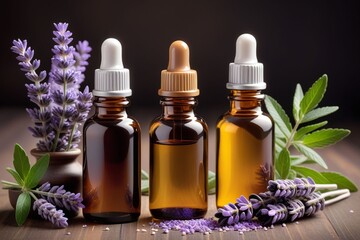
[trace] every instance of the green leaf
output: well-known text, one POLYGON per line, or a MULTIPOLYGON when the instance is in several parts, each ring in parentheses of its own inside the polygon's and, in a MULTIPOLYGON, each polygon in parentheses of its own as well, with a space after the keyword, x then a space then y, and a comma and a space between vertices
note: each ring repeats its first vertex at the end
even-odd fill
POLYGON ((297 174, 296 171, 295 172, 292 168, 289 172, 288 179, 295 179, 297 174))
POLYGON ((37 186, 44 175, 48 167, 49 163, 49 154, 45 154, 39 159, 37 161, 31 168, 25 180, 25 186, 30 189, 31 189, 37 186))
POLYGON ((290 154, 289 152, 285 147, 280 153, 278 158, 275 163, 276 170, 277 170, 280 176, 280 178, 285 179, 287 180, 290 169, 290 154))
POLYGON ((344 138, 350 134, 350 131, 346 129, 324 129, 305 135, 303 139, 302 140, 303 144, 309 147, 314 148, 320 148, 328 146, 336 143, 344 138))
POLYGON ((302 117, 317 106, 322 99, 326 91, 327 83, 328 79, 326 74, 325 74, 317 80, 309 89, 305 94, 303 98, 300 103, 300 114, 299 119, 302 119, 302 117))
POLYGON ((23 180, 25 179, 29 171, 30 167, 29 159, 24 150, 19 144, 15 144, 13 156, 14 157, 13 164, 15 168, 15 169, 19 175, 23 180))
POLYGON ((148 173, 144 170, 142 168, 141 173, 141 179, 144 180, 149 179, 149 177, 148 173))
POLYGON ((6 168, 7 171, 13 176, 16 181, 20 186, 24 186, 24 182, 20 175, 19 175, 17 171, 11 168, 6 168))
POLYGON ((23 225, 27 218, 30 210, 31 204, 31 198, 29 194, 30 193, 24 192, 20 194, 17 200, 16 207, 15 215, 16 221, 18 225, 19 226, 23 225))
POLYGON ((308 147, 299 143, 294 143, 294 147, 300 152, 306 156, 309 160, 312 160, 317 163, 321 166, 326 169, 328 168, 325 162, 320 155, 315 152, 315 151, 308 147))
POLYGON ((348 189, 352 192, 356 192, 358 189, 355 183, 354 183, 350 180, 344 176, 339 173, 335 172, 321 172, 321 173, 324 177, 328 179, 329 182, 337 184, 338 188, 341 189, 348 189))
POLYGON ((295 156, 290 156, 291 164, 293 166, 302 164, 306 162, 307 161, 307 157, 306 157, 302 155, 299 155, 295 156))
POLYGON ((276 100, 271 97, 267 95, 265 99, 266 108, 272 117, 276 125, 283 134, 288 138, 289 138, 292 127, 289 118, 281 106, 276 100))
POLYGON ((328 179, 323 176, 322 173, 321 173, 317 171, 306 167, 298 166, 292 166, 291 168, 295 171, 300 175, 303 177, 310 177, 318 184, 327 184, 332 183, 328 181, 328 179))
POLYGON ((326 125, 328 123, 327 121, 323 121, 323 122, 302 127, 303 128, 298 129, 294 136, 294 141, 297 141, 302 139, 306 134, 311 132, 326 125))
POLYGON ((216 190, 216 176, 214 172, 210 171, 208 171, 208 194, 215 194, 216 190))
POLYGON ((301 121, 301 123, 304 123, 312 121, 317 119, 328 115, 338 110, 340 108, 336 106, 327 106, 329 107, 325 107, 317 108, 312 110, 306 114, 305 115, 301 121))
POLYGON ((141 189, 142 195, 149 195, 149 180, 141 180, 141 189))
POLYGON ((297 84, 293 100, 293 116, 296 121, 300 120, 299 119, 300 107, 300 103, 303 98, 303 91, 300 84, 297 84))

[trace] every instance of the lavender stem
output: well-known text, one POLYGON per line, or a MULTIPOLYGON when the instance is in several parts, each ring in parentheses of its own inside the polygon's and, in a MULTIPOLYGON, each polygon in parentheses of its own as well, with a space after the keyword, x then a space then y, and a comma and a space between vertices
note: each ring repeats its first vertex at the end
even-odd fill
POLYGON ((318 190, 333 190, 337 189, 338 185, 337 187, 337 184, 315 184, 315 189, 318 190))
POLYGON ((337 202, 346 198, 350 196, 351 195, 349 189, 342 189, 340 190, 332 191, 321 194, 322 197, 324 198, 332 196, 338 196, 336 197, 325 201, 325 205, 329 205, 333 203, 337 202))

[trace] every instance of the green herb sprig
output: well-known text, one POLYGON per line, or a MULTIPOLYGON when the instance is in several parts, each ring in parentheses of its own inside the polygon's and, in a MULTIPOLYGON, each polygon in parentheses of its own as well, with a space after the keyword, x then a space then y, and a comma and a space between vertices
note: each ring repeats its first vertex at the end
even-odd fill
POLYGON ((326 147, 336 143, 350 134, 348 129, 329 128, 325 129, 323 128, 328 122, 324 121, 308 124, 311 122, 320 118, 328 115, 338 110, 338 106, 317 107, 323 98, 327 88, 328 80, 327 75, 322 75, 304 94, 300 84, 297 84, 293 101, 293 109, 292 113, 294 120, 294 124, 291 124, 289 117, 279 103, 272 97, 266 95, 265 102, 266 107, 275 122, 275 179, 293 179, 296 177, 312 177, 317 184, 328 184, 333 183, 337 184, 339 188, 347 188, 352 192, 357 191, 357 186, 351 181, 340 173, 325 171, 318 171, 308 167, 302 166, 306 163, 315 163, 326 169, 328 168, 325 161, 314 149, 326 147), (297 154, 290 154, 289 148, 297 149, 297 154))
POLYGON ((11 168, 6 168, 7 171, 13 176, 16 181, 16 183, 11 182, 3 180, 1 181, 5 189, 14 189, 22 191, 17 200, 15 214, 16 221, 19 226, 23 225, 30 211, 31 205, 31 197, 36 200, 37 198, 31 190, 37 186, 44 175, 48 167, 49 163, 49 154, 46 154, 39 159, 32 167, 30 164, 29 159, 24 150, 19 144, 16 144, 14 150, 13 158, 14 156, 13 164, 15 169, 11 168))

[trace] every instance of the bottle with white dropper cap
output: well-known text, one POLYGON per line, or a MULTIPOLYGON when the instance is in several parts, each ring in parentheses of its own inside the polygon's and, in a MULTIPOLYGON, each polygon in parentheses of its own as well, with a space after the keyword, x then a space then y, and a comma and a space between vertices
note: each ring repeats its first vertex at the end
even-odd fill
POLYGON ((243 34, 237 38, 235 61, 229 65, 229 80, 226 86, 230 91, 229 97, 230 105, 230 109, 220 117, 217 123, 217 143, 216 174, 217 178, 216 201, 217 207, 222 207, 242 195, 246 197, 253 193, 265 192, 268 180, 273 179, 274 172, 273 167, 274 131, 272 118, 261 110, 261 106, 264 96, 260 91, 266 88, 263 78, 263 64, 258 62, 256 54, 256 40, 251 34, 243 34))
POLYGON ((104 41, 101 48, 102 57, 100 69, 95 70, 95 88, 93 91, 94 98, 95 114, 85 122, 84 126, 83 177, 83 189, 84 205, 83 214, 86 219, 104 223, 120 223, 136 221, 140 215, 141 193, 141 177, 140 173, 141 169, 141 153, 140 149, 141 137, 140 127, 137 121, 129 116, 126 111, 129 104, 129 97, 132 93, 130 87, 129 70, 124 67, 122 61, 122 47, 119 41, 110 37, 104 41))

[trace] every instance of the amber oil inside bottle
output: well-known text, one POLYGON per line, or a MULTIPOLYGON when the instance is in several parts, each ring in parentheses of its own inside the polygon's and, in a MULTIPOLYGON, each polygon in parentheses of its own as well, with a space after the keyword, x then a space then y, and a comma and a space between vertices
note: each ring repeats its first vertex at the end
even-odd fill
POLYGON ((86 206, 83 210, 84 218, 105 223, 120 223, 136 221, 140 214, 141 192, 140 163, 140 139, 141 136, 139 123, 127 115, 126 108, 129 103, 128 99, 124 97, 109 98, 97 97, 94 102, 96 112, 92 117, 87 120, 84 126, 84 136, 83 189, 84 205, 86 206))
POLYGON ((154 218, 163 219, 184 219, 201 218, 207 213, 207 170, 208 166, 207 143, 207 125, 202 119, 194 114, 193 109, 196 104, 195 98, 169 98, 161 99, 163 110, 163 114, 151 123, 150 130, 150 212, 154 218))
POLYGON ((217 124, 217 167, 216 169, 217 183, 216 201, 217 207, 222 207, 227 204, 236 200, 241 194, 248 198, 251 193, 258 193, 266 191, 267 183, 269 179, 273 179, 273 123, 271 118, 261 110, 261 102, 265 96, 256 90, 232 90, 229 96, 230 106, 230 110, 220 117, 217 124))

